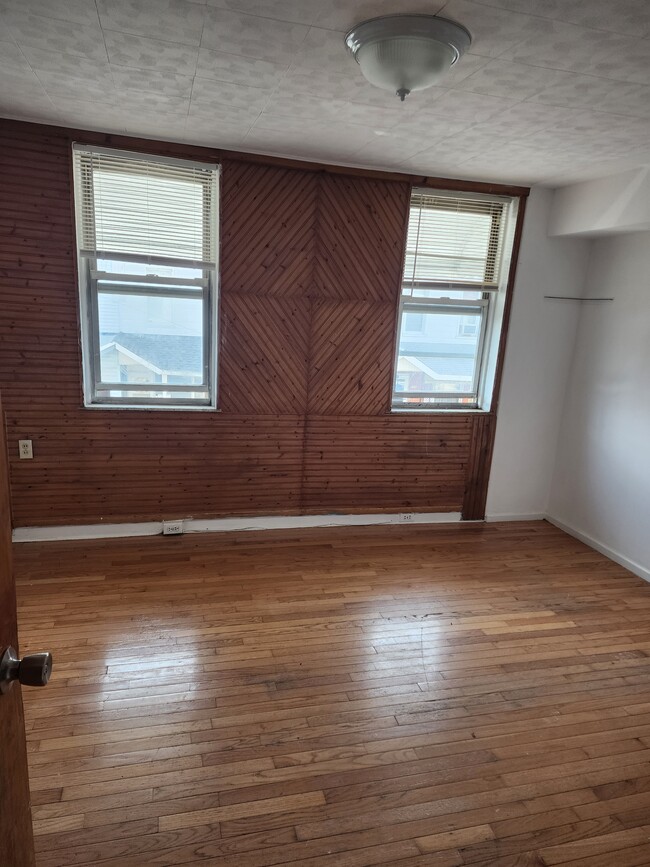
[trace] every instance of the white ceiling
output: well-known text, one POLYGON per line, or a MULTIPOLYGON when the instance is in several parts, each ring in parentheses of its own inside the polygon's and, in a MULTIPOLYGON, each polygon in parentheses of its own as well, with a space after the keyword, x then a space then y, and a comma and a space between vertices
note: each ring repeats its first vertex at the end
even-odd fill
POLYGON ((236 149, 416 173, 522 183, 562 184, 650 162, 650 0, 351 0, 0 0, 0 116, 236 149), (412 95, 404 102, 367 84, 343 44, 344 31, 367 17, 398 12, 440 13, 465 25, 473 35, 472 47, 440 86, 412 95))

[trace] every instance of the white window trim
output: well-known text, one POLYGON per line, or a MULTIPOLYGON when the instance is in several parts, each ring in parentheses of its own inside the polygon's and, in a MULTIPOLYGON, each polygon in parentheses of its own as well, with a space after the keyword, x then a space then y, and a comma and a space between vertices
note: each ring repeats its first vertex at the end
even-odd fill
POLYGON ((412 193, 445 196, 475 200, 504 202, 506 206, 504 227, 497 285, 490 286, 451 282, 442 284, 440 288, 447 288, 451 291, 473 291, 482 293, 481 299, 467 299, 423 298, 404 295, 402 287, 409 283, 401 279, 394 356, 393 380, 391 386, 391 412, 428 414, 447 413, 485 413, 490 411, 492 399, 505 306, 515 230, 520 199, 514 197, 426 188, 413 188, 412 193), (419 306, 421 310, 428 306, 440 312, 471 313, 472 309, 485 308, 485 314, 481 316, 481 325, 477 353, 477 362, 472 391, 444 394, 437 392, 405 393, 397 391, 398 364, 403 312, 414 312, 414 306, 419 306), (467 398, 476 396, 474 404, 451 404, 414 403, 407 405, 400 402, 400 397, 427 398, 467 398), (441 310, 446 306, 450 307, 449 311, 441 310))
MULTIPOLYGON (((177 165, 215 170, 214 206, 215 262, 209 262, 98 250, 85 250, 80 246, 81 204, 75 173, 74 193, 76 233, 84 408, 102 410, 217 411, 217 363, 219 296, 219 227, 220 165, 180 159, 145 153, 98 147, 75 142, 72 147, 73 157, 76 150, 135 158, 166 165, 177 165), (99 279, 120 276, 114 273, 98 271, 97 260, 102 258, 117 261, 202 269, 204 277, 196 279, 153 277, 148 281, 145 275, 129 275, 130 285, 116 289, 130 295, 151 295, 162 297, 202 297, 204 362, 204 379, 206 383, 206 397, 202 399, 141 398, 137 401, 132 397, 98 398, 97 392, 115 383, 102 383, 99 374, 101 343, 97 305, 99 279), (169 283, 188 285, 188 293, 183 293, 164 288, 169 283)), ((188 392, 196 388, 196 384, 180 385, 165 383, 120 383, 124 391, 151 391, 163 384, 167 392, 188 392)))

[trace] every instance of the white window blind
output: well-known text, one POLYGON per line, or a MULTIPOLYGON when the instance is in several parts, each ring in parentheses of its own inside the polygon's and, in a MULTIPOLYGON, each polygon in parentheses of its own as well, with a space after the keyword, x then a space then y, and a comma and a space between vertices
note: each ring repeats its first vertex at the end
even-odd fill
POLYGON ((490 288, 497 286, 503 233, 505 201, 436 194, 423 191, 414 191, 411 201, 403 282, 408 286, 423 288, 461 284, 490 288))
POLYGON ((216 262, 216 167, 179 160, 158 161, 154 158, 129 153, 75 147, 75 163, 78 210, 79 247, 84 253, 123 254, 211 263, 216 262))

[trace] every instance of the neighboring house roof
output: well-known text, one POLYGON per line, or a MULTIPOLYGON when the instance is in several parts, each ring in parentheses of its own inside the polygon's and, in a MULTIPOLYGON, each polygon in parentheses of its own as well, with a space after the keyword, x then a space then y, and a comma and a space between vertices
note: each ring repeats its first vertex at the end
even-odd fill
POLYGON ((429 376, 434 379, 443 379, 460 377, 471 379, 474 371, 474 362, 473 358, 441 358, 419 357, 415 355, 408 354, 403 356, 416 367, 429 376))
MULTIPOLYGON (((154 366, 164 373, 188 373, 201 374, 203 362, 202 355, 202 338, 198 336, 190 336, 143 334, 134 334, 121 332, 110 336, 102 335, 103 339, 122 347, 132 354, 139 357, 150 366, 154 366)), ((107 344, 102 347, 107 349, 107 344)))

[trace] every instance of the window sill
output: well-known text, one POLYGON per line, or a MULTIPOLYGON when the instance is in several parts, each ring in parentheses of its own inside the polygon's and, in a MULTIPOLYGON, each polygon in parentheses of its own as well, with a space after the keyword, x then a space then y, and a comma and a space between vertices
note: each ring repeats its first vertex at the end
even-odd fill
POLYGON ((121 404, 94 403, 92 404, 84 404, 82 409, 94 410, 125 411, 160 411, 167 412, 171 411, 176 412, 207 412, 218 413, 222 411, 215 406, 183 405, 153 405, 121 404))
POLYGON ((408 414, 412 415, 447 414, 487 415, 492 411, 488 409, 476 408, 439 407, 415 408, 408 408, 394 407, 389 410, 388 414, 408 414))

